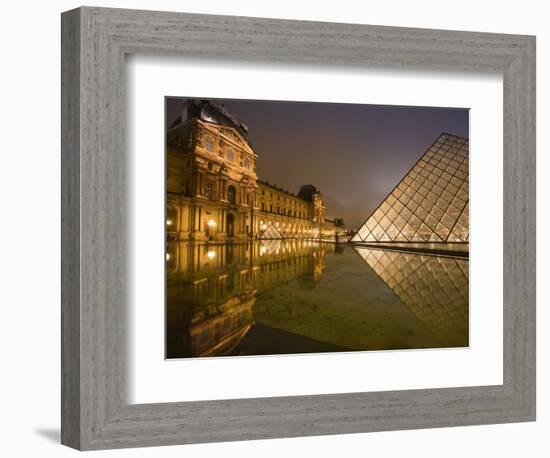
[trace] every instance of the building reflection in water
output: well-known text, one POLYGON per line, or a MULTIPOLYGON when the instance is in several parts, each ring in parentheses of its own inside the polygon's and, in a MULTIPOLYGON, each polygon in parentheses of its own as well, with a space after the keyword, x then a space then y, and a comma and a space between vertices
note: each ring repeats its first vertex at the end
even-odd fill
POLYGON ((267 240, 236 244, 204 244, 188 242, 172 242, 167 244, 167 358, 254 354, 268 354, 461 346, 468 345, 468 262, 462 260, 357 247, 351 248, 305 240, 267 240))
POLYGON ((304 285, 313 285, 320 277, 324 267, 324 255, 328 249, 334 251, 334 244, 322 244, 318 242, 302 240, 267 240, 236 244, 201 244, 189 242, 176 242, 167 244, 167 357, 212 356, 230 354, 254 324, 254 305, 258 294, 293 279, 304 285))

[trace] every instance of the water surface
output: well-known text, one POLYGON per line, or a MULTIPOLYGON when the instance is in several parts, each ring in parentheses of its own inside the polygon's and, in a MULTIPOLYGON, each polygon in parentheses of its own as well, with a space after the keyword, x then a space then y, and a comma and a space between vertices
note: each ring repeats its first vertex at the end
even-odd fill
POLYGON ((236 244, 203 244, 188 242, 169 243, 167 247, 167 358, 252 355, 453 347, 468 346, 468 259, 430 255, 293 240, 268 240, 236 244))

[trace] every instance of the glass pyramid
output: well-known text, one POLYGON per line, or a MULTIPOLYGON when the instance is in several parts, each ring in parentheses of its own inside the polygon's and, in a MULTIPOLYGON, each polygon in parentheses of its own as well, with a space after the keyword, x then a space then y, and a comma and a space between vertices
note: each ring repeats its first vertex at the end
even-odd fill
POLYGON ((455 346, 467 346, 469 339, 469 310, 468 306, 469 290, 468 275, 469 271, 468 260, 456 257, 423 255, 362 247, 355 247, 354 249, 399 298, 416 317, 440 340, 441 344, 448 347, 455 346))
POLYGON ((358 242, 468 242, 469 238, 469 144, 467 139, 448 134, 441 134, 439 137, 360 228, 351 241, 358 242))
POLYGON ((279 230, 271 223, 260 236, 259 238, 264 240, 269 239, 282 239, 282 236, 279 230))

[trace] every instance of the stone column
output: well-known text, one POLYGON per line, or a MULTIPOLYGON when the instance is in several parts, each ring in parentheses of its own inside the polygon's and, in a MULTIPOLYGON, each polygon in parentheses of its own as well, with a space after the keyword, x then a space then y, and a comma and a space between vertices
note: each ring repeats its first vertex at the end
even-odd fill
POLYGON ((201 207, 196 205, 193 209, 193 231, 195 232, 199 232, 200 230, 201 207))
POLYGON ((252 238, 254 238, 255 230, 255 217, 254 212, 252 209, 250 212, 250 232, 249 236, 252 238))

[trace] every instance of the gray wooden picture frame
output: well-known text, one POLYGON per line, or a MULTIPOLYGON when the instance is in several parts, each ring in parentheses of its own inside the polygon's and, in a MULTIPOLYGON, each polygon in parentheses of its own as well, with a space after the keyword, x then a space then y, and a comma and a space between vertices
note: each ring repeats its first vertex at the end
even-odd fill
POLYGON ((535 37, 526 36, 281 20, 85 7, 62 13, 62 403, 62 443, 81 450, 316 435, 527 421, 535 420, 535 37), (126 280, 126 228, 125 55, 142 53, 285 63, 392 67, 502 73, 504 84, 504 224, 503 385, 356 393, 135 405, 126 402, 125 340, 126 280))

